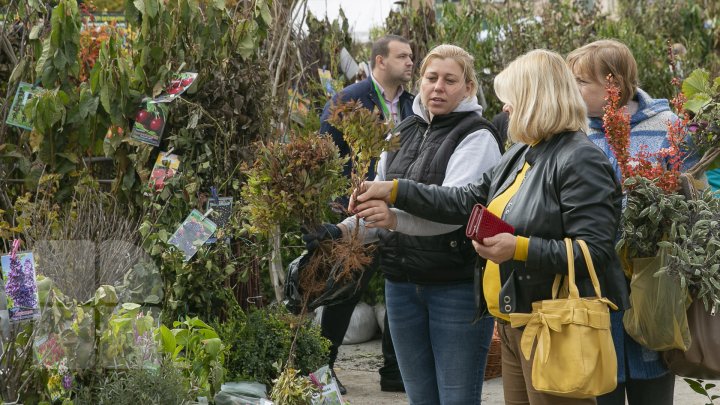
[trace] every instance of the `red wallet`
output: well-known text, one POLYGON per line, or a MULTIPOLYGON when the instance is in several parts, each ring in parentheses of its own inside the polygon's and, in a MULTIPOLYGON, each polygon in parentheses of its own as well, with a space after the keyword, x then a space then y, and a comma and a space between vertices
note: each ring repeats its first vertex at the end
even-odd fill
POLYGON ((486 207, 481 204, 475 204, 466 228, 466 236, 469 238, 482 243, 483 238, 494 236, 494 235, 505 232, 513 234, 515 230, 514 227, 492 213, 488 211, 486 207))

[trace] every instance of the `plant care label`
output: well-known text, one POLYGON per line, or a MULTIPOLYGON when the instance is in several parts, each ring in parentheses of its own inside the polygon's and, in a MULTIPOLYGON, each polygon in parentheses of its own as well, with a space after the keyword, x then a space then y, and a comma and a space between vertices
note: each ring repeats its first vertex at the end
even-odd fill
POLYGON ((193 83, 196 79, 198 75, 197 73, 189 72, 184 72, 172 77, 169 84, 164 90, 164 92, 157 97, 153 99, 153 102, 158 103, 165 103, 173 101, 186 91, 193 83))
POLYGON ((167 105, 155 103, 148 99, 136 114, 131 136, 132 139, 155 146, 159 146, 161 137, 165 127, 168 109, 167 105))
POLYGON ((311 402, 312 405, 342 405, 345 403, 339 390, 336 380, 332 375, 328 366, 326 365, 317 370, 308 377, 319 387, 321 391, 313 395, 311 402))
POLYGON ((189 261, 196 253, 199 247, 203 245, 213 234, 217 230, 217 225, 211 220, 198 211, 194 209, 183 222, 167 242, 175 246, 183 252, 184 256, 184 261, 189 261))
POLYGON ((7 124, 31 131, 33 128, 30 118, 25 112, 25 108, 30 100, 37 95, 43 90, 41 87, 37 87, 25 82, 20 82, 14 99, 9 111, 6 121, 7 124))
POLYGON ((217 226, 216 232, 212 237, 208 239, 207 243, 215 243, 218 239, 222 240, 225 236, 224 229, 225 225, 229 222, 232 214, 233 201, 233 197, 218 197, 216 202, 215 198, 209 198, 207 205, 207 211, 213 210, 208 216, 217 226))
POLYGON ((0 258, 2 269, 3 286, 7 300, 7 308, 9 315, 9 319, 10 323, 37 318, 40 316, 38 290, 36 280, 35 263, 32 251, 23 253, 17 253, 13 256, 9 255, 5 255, 0 258))
POLYGON ((165 185, 165 182, 176 174, 180 164, 180 158, 175 154, 169 154, 166 152, 160 152, 157 158, 150 176, 148 185, 150 189, 156 192, 162 191, 165 185))
POLYGON ((333 83, 331 72, 329 70, 318 68, 318 73, 321 85, 327 96, 330 97, 334 96, 336 93, 333 83))

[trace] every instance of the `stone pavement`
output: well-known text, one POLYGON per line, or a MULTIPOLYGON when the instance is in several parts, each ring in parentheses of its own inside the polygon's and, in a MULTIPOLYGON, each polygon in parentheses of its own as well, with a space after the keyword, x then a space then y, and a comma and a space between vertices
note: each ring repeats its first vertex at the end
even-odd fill
MULTIPOLYGON (((404 393, 389 393, 380 391, 378 368, 382 365, 381 346, 380 338, 361 344, 341 346, 335 369, 338 377, 348 390, 348 394, 343 397, 352 405, 394 405, 407 404, 407 399, 404 393)), ((709 403, 707 399, 691 390, 687 384, 679 376, 676 381, 674 400, 674 405, 702 405, 709 403)), ((482 400, 483 405, 503 405, 502 382, 500 377, 484 382, 482 400)), ((711 394, 720 394, 719 388, 713 388, 711 394)))

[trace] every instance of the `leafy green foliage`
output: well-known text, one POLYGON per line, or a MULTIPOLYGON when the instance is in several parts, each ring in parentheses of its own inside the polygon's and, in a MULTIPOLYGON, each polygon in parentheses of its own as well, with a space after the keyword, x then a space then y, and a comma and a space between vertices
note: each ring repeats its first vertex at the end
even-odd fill
MULTIPOLYGON (((624 259, 648 257, 658 254, 658 249, 665 249, 667 256, 664 267, 659 269, 676 278, 683 288, 689 287, 696 299, 702 299, 706 309, 714 308, 720 306, 720 199, 708 189, 702 192, 697 198, 687 199, 682 195, 665 193, 653 181, 640 177, 633 177, 625 181, 625 186, 630 188, 627 195, 627 203, 622 215, 620 227, 621 237, 616 248, 624 259)), ((629 259, 624 265, 629 265, 629 259)))
POLYGON ((225 361, 224 346, 215 329, 197 318, 186 318, 184 322, 174 321, 172 331, 162 324, 155 332, 156 338, 160 343, 160 350, 167 355, 173 362, 178 364, 185 376, 197 382, 200 395, 212 397, 220 390, 220 386, 224 380, 224 370, 223 366, 225 361))
POLYGON ((419 63, 425 55, 421 48, 429 49, 440 43, 451 43, 464 48, 475 57, 475 67, 487 100, 489 117, 499 112, 502 106, 492 92, 494 77, 511 61, 532 49, 543 48, 566 54, 576 48, 598 39, 615 38, 628 45, 637 61, 641 87, 655 97, 670 99, 675 94, 670 82, 672 75, 667 62, 668 41, 677 45, 682 72, 688 72, 703 66, 716 73, 720 67, 720 59, 716 51, 716 38, 720 27, 717 23, 718 7, 699 0, 680 2, 669 0, 654 1, 636 0, 617 2, 617 9, 613 16, 605 15, 598 2, 550 0, 539 11, 533 2, 518 0, 506 1, 501 5, 481 0, 467 0, 460 2, 445 2, 437 8, 437 23, 428 23, 421 12, 409 7, 390 15, 385 23, 385 32, 404 35, 413 41, 414 59, 419 63), (596 6, 588 8, 588 3, 596 6))
MULTIPOLYGON (((689 130, 693 143, 698 149, 706 154, 701 161, 713 159, 717 160, 717 154, 720 147, 720 75, 712 81, 709 72, 703 69, 694 70, 683 82, 682 90, 687 100, 684 107, 694 114, 689 130)), ((717 167, 718 161, 711 167, 717 167)))
POLYGON ((687 201, 687 216, 685 222, 673 222, 667 235, 667 241, 661 241, 658 245, 669 250, 665 268, 661 269, 669 274, 678 278, 683 286, 688 285, 693 289, 695 299, 702 299, 706 310, 714 309, 720 306, 720 199, 708 189, 701 193, 698 197, 687 201))
MULTIPOLYGON (((269 397, 278 405, 304 405, 310 403, 313 395, 318 392, 318 388, 312 382, 309 378, 299 373, 299 371, 290 367, 285 368, 277 379, 273 380, 274 384, 269 397)), ((276 364, 277 368, 280 368, 279 364, 276 364)))
POLYGON ((154 328, 154 318, 148 314, 142 313, 140 305, 131 303, 124 303, 118 313, 111 317, 99 340, 98 348, 101 364, 113 368, 126 368, 131 366, 152 367, 157 360, 156 346, 152 336, 154 328))
POLYGON ((279 142, 258 143, 255 163, 247 172, 247 182, 242 192, 252 232, 268 235, 276 225, 287 226, 299 223, 311 225, 318 224, 330 201, 342 193, 345 186, 345 179, 342 175, 342 161, 337 148, 329 136, 319 136, 313 133, 292 135, 287 143, 279 142))
MULTIPOLYGON (((437 17, 443 12, 436 14, 435 10, 424 2, 420 2, 419 7, 403 7, 398 10, 391 10, 385 21, 385 32, 376 34, 379 36, 388 34, 399 35, 409 40, 414 60, 419 68, 419 62, 423 60, 429 49, 440 41, 440 30, 446 25, 441 23, 437 17)), ((458 3, 452 3, 453 12, 458 3)), ((414 73, 418 74, 419 69, 416 69, 414 73)), ((442 10, 448 6, 442 6, 442 10)))
POLYGON ((676 194, 668 194, 658 187, 653 180, 637 176, 625 180, 624 187, 628 189, 626 206, 621 217, 620 230, 621 236, 617 246, 618 251, 622 252, 624 257, 633 258, 654 256, 658 250, 658 242, 673 234, 683 235, 687 234, 689 224, 688 203, 683 196, 676 194))
POLYGON ((716 387, 716 384, 710 383, 705 384, 703 380, 699 379, 684 378, 683 380, 689 385, 691 389, 697 393, 705 396, 708 398, 709 402, 704 405, 714 405, 714 400, 720 398, 720 395, 715 394, 711 394, 710 390, 716 387))
POLYGON ((267 384, 279 376, 279 372, 272 364, 288 361, 293 339, 296 333, 294 367, 306 375, 327 363, 330 342, 322 336, 318 327, 311 325, 309 320, 302 320, 289 314, 284 308, 251 310, 248 314, 237 313, 217 327, 219 334, 228 347, 226 365, 229 380, 244 379, 252 379, 267 384))
POLYGON ((51 21, 52 30, 50 36, 43 41, 42 48, 42 53, 37 63, 37 74, 42 80, 43 87, 53 88, 60 84, 70 87, 66 75, 70 74, 73 77, 78 77, 80 68, 78 59, 80 31, 81 26, 78 7, 76 0, 60 0, 52 12, 51 21))
POLYGON ((96 385, 94 397, 86 402, 78 401, 78 403, 94 403, 100 405, 123 405, 156 404, 162 403, 184 405, 192 402, 195 393, 190 387, 191 381, 187 379, 177 367, 175 363, 164 361, 155 369, 135 367, 126 370, 112 372, 96 385))
POLYGON ((328 122, 341 132, 350 149, 351 175, 351 189, 345 194, 350 195, 354 189, 358 189, 368 172, 373 161, 377 164, 377 160, 382 152, 398 148, 398 137, 392 136, 389 141, 386 137, 391 130, 390 121, 385 122, 379 119, 380 112, 375 108, 371 112, 360 101, 351 101, 346 103, 331 106, 331 113, 328 122))

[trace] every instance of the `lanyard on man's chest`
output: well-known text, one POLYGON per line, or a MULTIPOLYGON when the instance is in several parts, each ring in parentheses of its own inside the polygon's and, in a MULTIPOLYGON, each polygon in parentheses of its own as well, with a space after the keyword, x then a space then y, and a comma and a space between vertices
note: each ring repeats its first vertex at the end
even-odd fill
POLYGON ((373 80, 372 82, 373 86, 378 97, 378 98, 385 120, 391 120, 393 119, 391 115, 390 111, 380 90, 377 84, 373 80))

